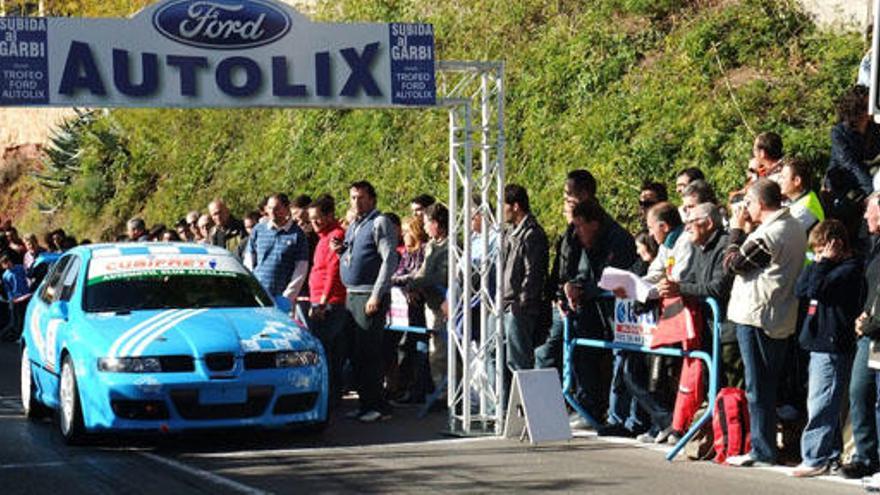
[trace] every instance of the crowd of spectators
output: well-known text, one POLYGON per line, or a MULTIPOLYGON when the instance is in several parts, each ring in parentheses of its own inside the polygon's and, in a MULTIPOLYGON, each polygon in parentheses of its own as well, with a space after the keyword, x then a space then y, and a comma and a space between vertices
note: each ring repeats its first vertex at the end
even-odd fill
MULTIPOLYGON (((609 339, 615 303, 598 284, 605 268, 627 269, 657 289, 653 298, 637 307, 639 312, 664 311, 678 303, 686 307, 711 296, 720 303, 721 384, 745 389, 750 417, 751 451, 726 461, 735 466, 770 465, 780 461, 777 429, 796 426, 800 445, 782 445, 801 457, 794 476, 812 476, 835 471, 852 478, 877 472, 880 376, 869 364, 872 342, 880 340, 880 242, 880 194, 874 190, 873 163, 880 153, 880 128, 867 116, 867 88, 856 85, 839 98, 827 170, 816 170, 798 157, 786 155, 781 135, 769 131, 756 136, 742 188, 719 196, 698 167, 683 168, 674 178, 675 203, 663 181, 645 180, 639 195, 640 231, 629 232, 603 208, 599 185, 588 170, 574 170, 567 174, 560 200, 567 226, 553 245, 532 210, 526 187, 509 183, 503 192, 504 233, 489 230, 489 253, 483 251, 481 209, 472 218, 474 266, 500 249, 503 261, 503 321, 507 371, 562 367, 562 321, 567 318, 576 337, 609 339), (855 452, 843 465, 842 403, 847 391, 855 452)), ((332 406, 336 406, 348 387, 357 391, 359 405, 351 417, 368 423, 390 418, 394 406, 422 403, 441 384, 446 368, 446 286, 448 281, 449 211, 424 193, 412 199, 407 217, 379 211, 376 191, 368 181, 350 183, 345 218, 337 218, 337 203, 331 195, 289 197, 283 193, 273 194, 241 218, 234 216, 221 198, 211 201, 204 212, 193 210, 171 228, 132 217, 120 242, 184 241, 217 245, 237 255, 279 305, 321 339, 328 357, 332 406), (386 332, 392 287, 405 295, 409 325, 428 329, 425 333, 386 332)), ((672 358, 634 353, 581 349, 575 353, 572 396, 601 424, 597 434, 633 436, 644 442, 677 442, 695 415, 680 404, 685 382, 703 388, 699 366, 672 358)), ((10 223, 0 225, 0 263, 5 301, 11 301, 12 339, 20 335, 24 307, 55 255, 79 243, 60 229, 47 234, 42 243, 32 234, 22 238, 10 223)), ((705 347, 710 340, 708 316, 695 311, 693 324, 703 330, 670 342, 686 349, 705 347)), ((574 428, 592 427, 574 412, 570 419, 574 428)), ((623 288, 612 290, 618 298, 633 298, 623 288)))

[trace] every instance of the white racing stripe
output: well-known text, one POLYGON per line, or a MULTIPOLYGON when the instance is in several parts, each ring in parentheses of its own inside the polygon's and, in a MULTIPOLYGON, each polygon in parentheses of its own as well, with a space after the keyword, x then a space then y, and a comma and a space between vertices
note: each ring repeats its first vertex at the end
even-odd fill
POLYGON ((149 336, 157 329, 170 322, 174 322, 182 316, 185 316, 194 310, 178 310, 168 317, 163 319, 161 321, 148 326, 126 341, 124 345, 120 349, 118 353, 119 356, 126 357, 131 356, 132 349, 141 341, 149 336))
POLYGON ((179 324, 188 319, 203 313, 207 311, 207 309, 200 309, 188 313, 173 320, 156 329, 138 345, 131 354, 132 357, 139 357, 149 345, 167 331, 179 324))
POLYGON ((179 310, 167 310, 158 313, 155 315, 143 321, 126 331, 115 340, 108 353, 108 357, 115 357, 117 352, 122 344, 127 339, 135 333, 144 328, 151 325, 161 319, 169 316, 179 310))
POLYGON ((308 447, 289 449, 254 450, 231 452, 203 453, 193 455, 200 458, 223 459, 243 459, 288 456, 302 454, 310 454, 315 455, 346 451, 351 452, 380 449, 399 448, 410 448, 439 447, 451 445, 483 442, 490 441, 502 441, 502 437, 489 436, 485 437, 463 438, 450 439, 382 444, 376 444, 312 448, 308 447))
POLYGON ((180 462, 147 452, 138 452, 139 455, 155 462, 181 471, 221 487, 241 493, 251 495, 266 495, 272 493, 266 491, 260 490, 204 470, 189 466, 180 462))

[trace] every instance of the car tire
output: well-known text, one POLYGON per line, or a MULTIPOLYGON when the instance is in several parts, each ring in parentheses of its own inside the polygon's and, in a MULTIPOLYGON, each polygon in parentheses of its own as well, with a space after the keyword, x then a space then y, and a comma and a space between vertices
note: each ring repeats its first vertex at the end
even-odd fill
POLYGON ((22 349, 20 369, 20 385, 22 406, 25 417, 32 420, 36 420, 48 416, 49 409, 36 398, 36 388, 33 381, 33 372, 31 366, 31 362, 27 354, 27 349, 23 345, 22 349))
POLYGON ((60 432, 65 442, 69 445, 76 445, 83 442, 85 434, 85 430, 73 361, 70 356, 66 355, 63 360, 61 372, 59 391, 58 423, 60 432))

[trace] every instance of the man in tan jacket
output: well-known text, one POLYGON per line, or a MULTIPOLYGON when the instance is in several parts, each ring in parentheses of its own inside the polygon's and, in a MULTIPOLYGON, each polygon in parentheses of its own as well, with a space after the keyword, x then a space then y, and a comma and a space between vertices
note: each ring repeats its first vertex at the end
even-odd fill
POLYGON ((806 247, 806 237, 803 227, 781 204, 783 199, 779 185, 768 179, 759 179, 749 187, 742 207, 736 209, 731 219, 730 244, 724 260, 725 268, 735 275, 728 311, 728 319, 736 325, 737 337, 745 370, 746 391, 750 417, 751 451, 745 455, 728 458, 727 464, 742 466, 775 464, 776 458, 776 394, 786 347, 785 339, 795 332, 798 307, 798 301, 794 294, 794 286, 804 262, 806 247), (750 221, 758 227, 747 237, 743 227, 750 221))

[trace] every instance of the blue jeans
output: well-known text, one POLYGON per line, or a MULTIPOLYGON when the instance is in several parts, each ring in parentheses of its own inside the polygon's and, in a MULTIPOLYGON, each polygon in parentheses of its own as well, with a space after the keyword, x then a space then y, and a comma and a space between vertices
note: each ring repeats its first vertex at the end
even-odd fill
POLYGON ((622 425, 627 429, 635 432, 645 427, 638 416, 638 403, 627 389, 624 378, 625 370, 625 363, 624 354, 620 351, 615 350, 612 381, 609 393, 609 408, 606 423, 610 425, 622 425))
POLYGON ((651 431, 658 433, 672 424, 673 415, 667 406, 649 387, 650 377, 649 355, 636 353, 625 353, 623 357, 624 361, 624 380, 628 391, 651 419, 651 431))
POLYGON ((878 447, 876 419, 875 420, 876 383, 880 383, 875 377, 875 371, 867 366, 870 338, 863 337, 858 339, 855 357, 853 361, 849 387, 850 417, 855 448, 855 453, 852 458, 852 462, 874 466, 878 466, 878 447))
POLYGON ((746 392, 750 417, 751 451, 749 455, 756 460, 769 463, 775 463, 777 451, 776 444, 776 397, 781 370, 785 355, 786 339, 773 339, 767 336, 762 329, 748 325, 736 324, 736 330, 745 372, 746 392))
POLYGON ((850 374, 852 359, 851 353, 837 353, 811 352, 809 362, 809 380, 807 405, 808 420, 801 437, 801 448, 803 464, 812 467, 820 466, 840 459, 842 448, 842 437, 840 417, 841 400, 850 374))
POLYGON ((508 310, 504 312, 504 327, 506 334, 506 365, 511 372, 521 370, 533 369, 535 361, 533 338, 537 321, 535 316, 524 314, 515 314, 508 310))

